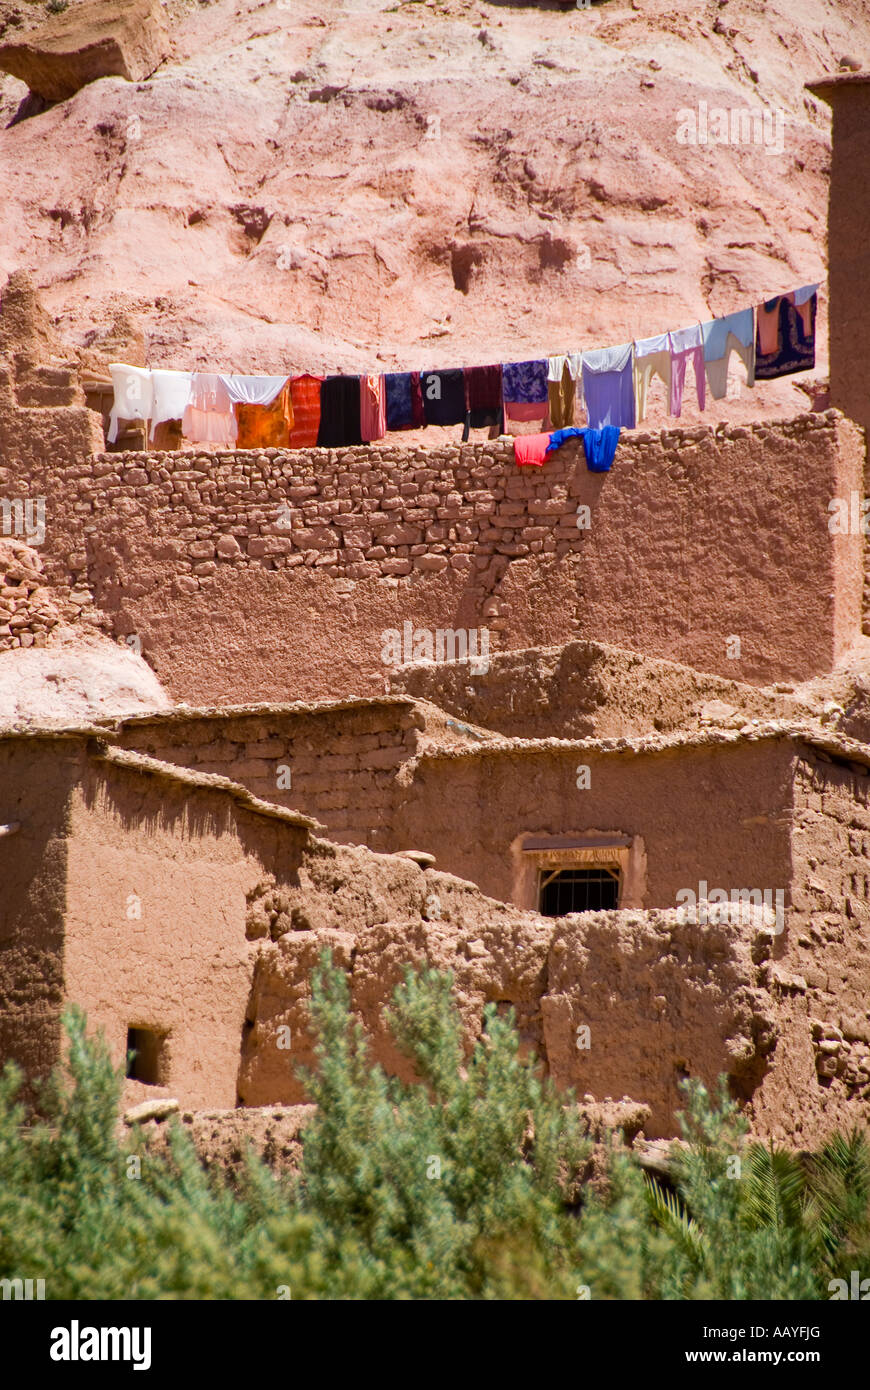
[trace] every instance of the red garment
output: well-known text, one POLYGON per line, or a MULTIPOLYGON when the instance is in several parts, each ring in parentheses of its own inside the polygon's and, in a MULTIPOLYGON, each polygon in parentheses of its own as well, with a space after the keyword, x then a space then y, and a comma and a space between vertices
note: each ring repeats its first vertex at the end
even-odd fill
POLYGON ((289 447, 293 450, 316 447, 320 421, 320 394, 322 378, 309 374, 293 377, 290 383, 290 391, 294 417, 294 424, 290 434, 289 447))
POLYGON ((425 412, 419 372, 411 372, 411 385, 412 407, 413 428, 423 428, 426 424, 425 412))
POLYGON ((550 440, 550 432, 520 435, 514 437, 515 458, 517 465, 529 465, 542 466, 550 440))
POLYGON ((549 411, 549 400, 541 402, 505 402, 504 406, 506 418, 519 422, 527 423, 536 420, 545 420, 549 411))
POLYGON ((502 406, 502 369, 500 364, 494 364, 489 366, 465 368, 466 407, 468 411, 500 411, 502 406))

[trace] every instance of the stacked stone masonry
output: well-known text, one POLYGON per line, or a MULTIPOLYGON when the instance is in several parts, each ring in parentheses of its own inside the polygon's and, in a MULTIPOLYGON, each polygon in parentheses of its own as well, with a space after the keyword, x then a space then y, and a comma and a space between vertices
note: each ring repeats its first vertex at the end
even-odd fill
MULTIPOLYGON (((580 444, 568 443, 540 468, 517 468, 510 440, 424 449, 397 444, 294 452, 102 454, 47 446, 0 470, 3 487, 22 496, 46 495, 46 569, 56 583, 88 586, 120 637, 139 634, 144 652, 176 698, 226 704, 242 678, 239 650, 247 631, 244 675, 247 698, 274 700, 384 691, 381 632, 409 621, 420 626, 488 630, 492 648, 513 649, 590 637, 755 683, 827 671, 860 630, 862 536, 830 534, 828 501, 860 488, 863 462, 861 433, 835 411, 762 425, 624 433, 610 474, 590 473, 580 444), (289 630, 305 660, 286 650, 289 630)), ((60 416, 92 413, 49 409, 22 411, 21 430, 60 416)))

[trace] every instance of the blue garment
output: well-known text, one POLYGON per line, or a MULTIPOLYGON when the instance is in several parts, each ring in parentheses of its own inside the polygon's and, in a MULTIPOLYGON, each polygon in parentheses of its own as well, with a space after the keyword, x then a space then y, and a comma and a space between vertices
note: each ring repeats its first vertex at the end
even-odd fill
POLYGON ((548 359, 502 364, 503 398, 505 402, 524 404, 535 404, 548 402, 548 359))
POLYGON ((721 318, 717 318, 702 324, 705 363, 720 360, 725 357, 727 349, 727 340, 730 332, 745 348, 752 345, 755 338, 754 311, 752 307, 721 318))
POLYGON ((569 427, 552 432, 546 452, 548 454, 558 448, 570 438, 580 436, 583 441, 588 471, 602 472, 610 470, 619 440, 621 431, 619 427, 606 426, 600 429, 569 427))
POLYGON ((384 375, 386 406, 386 427, 389 432, 408 429, 413 427, 412 382, 410 373, 389 373, 384 375))

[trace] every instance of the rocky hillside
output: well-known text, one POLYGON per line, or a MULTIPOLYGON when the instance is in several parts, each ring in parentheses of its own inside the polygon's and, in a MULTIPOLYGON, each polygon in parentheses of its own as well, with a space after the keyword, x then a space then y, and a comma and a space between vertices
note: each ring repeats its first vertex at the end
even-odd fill
MULTIPOLYGON (((30 116, 25 84, 7 75, 0 84, 0 277, 21 266, 32 273, 61 335, 72 344, 164 365, 271 371, 449 366, 616 343, 738 308, 765 295, 825 276, 829 116, 803 89, 805 79, 870 60, 869 0, 607 0, 590 8, 458 0, 171 0, 166 10, 173 52, 145 82, 109 76, 30 116), (770 110, 769 144, 691 145, 677 138, 681 114, 711 108, 770 110)), ((790 414, 808 404, 800 386, 788 378, 712 407, 705 418, 790 414)), ((0 0, 0 45, 51 19, 44 5, 0 0)), ((826 373, 826 316, 822 295, 817 379, 826 373)))

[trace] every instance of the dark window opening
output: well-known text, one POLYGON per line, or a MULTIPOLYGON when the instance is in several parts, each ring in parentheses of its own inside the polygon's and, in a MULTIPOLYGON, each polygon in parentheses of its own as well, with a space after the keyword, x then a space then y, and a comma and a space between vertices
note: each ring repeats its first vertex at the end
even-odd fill
POLYGON ((618 908, 619 884, 619 870, 616 866, 604 865, 594 865, 589 867, 574 867, 552 871, 541 871, 539 891, 539 912, 544 915, 555 917, 586 911, 610 910, 618 908))
POLYGON ((165 1035, 150 1029, 138 1027, 129 1027, 127 1034, 127 1061, 126 1076, 146 1084, 164 1084, 164 1051, 165 1035))

